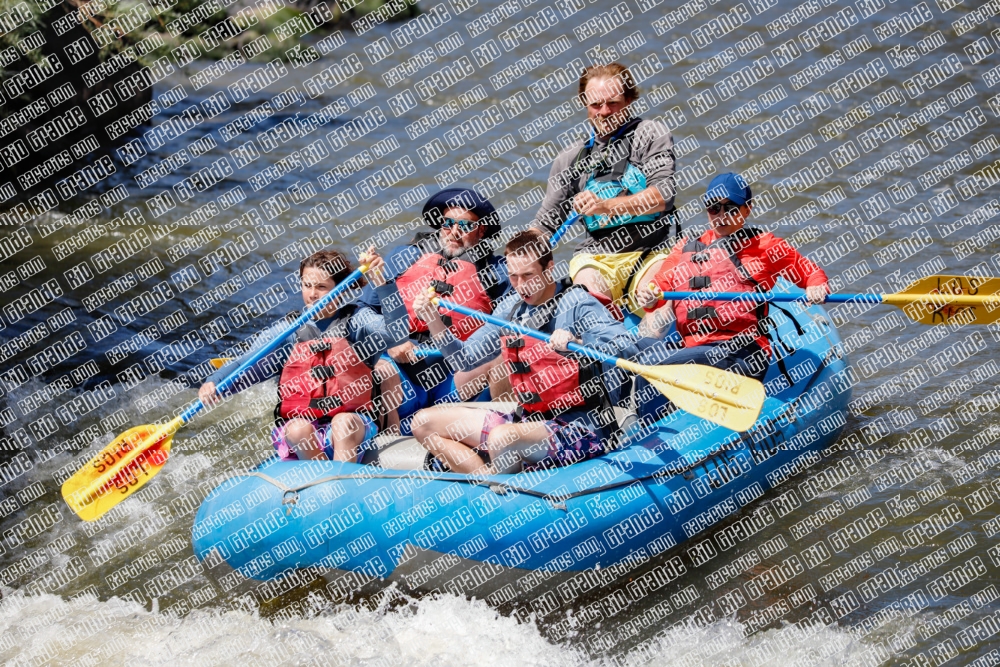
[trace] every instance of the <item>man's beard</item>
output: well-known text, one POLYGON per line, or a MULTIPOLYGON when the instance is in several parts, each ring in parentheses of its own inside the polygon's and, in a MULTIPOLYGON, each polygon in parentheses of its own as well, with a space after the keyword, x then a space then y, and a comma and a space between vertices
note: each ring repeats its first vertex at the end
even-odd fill
POLYGON ((467 249, 459 244, 455 244, 451 247, 441 243, 441 255, 447 259, 453 259, 463 254, 467 249))

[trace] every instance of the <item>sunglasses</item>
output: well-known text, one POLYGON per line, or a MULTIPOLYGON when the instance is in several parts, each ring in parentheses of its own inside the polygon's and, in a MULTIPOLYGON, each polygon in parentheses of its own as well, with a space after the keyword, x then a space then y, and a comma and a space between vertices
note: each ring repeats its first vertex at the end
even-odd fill
POLYGON ((729 216, 735 216, 743 206, 741 205, 730 202, 725 204, 717 202, 707 205, 706 206, 706 210, 709 214, 716 215, 724 211, 729 216))
POLYGON ((460 230, 464 233, 470 232, 478 228, 480 222, 478 221, 463 220, 447 217, 443 219, 441 227, 447 230, 457 225, 460 230))

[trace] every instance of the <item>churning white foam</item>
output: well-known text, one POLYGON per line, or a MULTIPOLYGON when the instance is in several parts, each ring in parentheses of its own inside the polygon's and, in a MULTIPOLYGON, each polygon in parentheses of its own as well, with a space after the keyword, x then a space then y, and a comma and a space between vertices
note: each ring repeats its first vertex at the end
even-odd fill
POLYGON ((556 645, 546 640, 534 624, 523 624, 499 614, 483 602, 451 596, 430 597, 390 610, 342 606, 304 617, 270 620, 241 611, 199 610, 179 618, 115 598, 103 602, 88 594, 67 601, 57 595, 26 596, 7 588, 0 606, 0 662, 7 665, 239 665, 370 665, 541 666, 626 664, 645 665, 822 665, 877 664, 867 647, 848 632, 827 627, 805 632, 792 625, 745 638, 740 623, 724 620, 703 628, 674 628, 662 633, 641 651, 628 651, 618 656, 587 656, 581 646, 556 645))

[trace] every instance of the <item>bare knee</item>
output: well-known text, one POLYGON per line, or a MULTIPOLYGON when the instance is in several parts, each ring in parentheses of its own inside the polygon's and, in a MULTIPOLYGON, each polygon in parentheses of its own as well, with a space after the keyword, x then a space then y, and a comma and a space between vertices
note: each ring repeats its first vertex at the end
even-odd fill
POLYGON ((412 417, 411 426, 411 431, 417 439, 422 441, 436 431, 433 426, 434 416, 434 409, 424 409, 419 411, 412 417))
POLYGON ((312 423, 304 419, 299 418, 295 418, 286 423, 284 431, 285 439, 292 444, 297 444, 307 442, 311 440, 315 434, 315 429, 312 423))
POLYGON ((284 434, 285 441, 300 459, 326 458, 321 445, 317 442, 316 431, 312 423, 300 418, 294 418, 285 425, 284 434))
POLYGON ((490 431, 487 442, 488 448, 493 457, 497 456, 517 441, 519 435, 516 427, 510 424, 502 424, 495 427, 490 431))
POLYGON ((610 297, 610 288, 607 281, 599 271, 593 268, 583 268, 573 277, 573 283, 585 286, 589 291, 601 293, 610 297))
POLYGON ((345 440, 359 432, 360 423, 360 419, 351 413, 340 413, 332 418, 330 428, 333 439, 339 441, 345 440))

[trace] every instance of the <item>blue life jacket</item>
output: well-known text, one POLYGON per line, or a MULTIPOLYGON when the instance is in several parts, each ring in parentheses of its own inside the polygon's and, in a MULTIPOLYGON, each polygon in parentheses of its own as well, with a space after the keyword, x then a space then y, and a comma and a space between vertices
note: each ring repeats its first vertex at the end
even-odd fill
MULTIPOLYGON (((627 123, 615 133, 609 141, 600 160, 589 164, 595 143, 594 131, 574 161, 574 171, 579 174, 577 186, 579 192, 586 190, 591 191, 601 199, 609 199, 620 196, 637 194, 647 188, 646 175, 629 161, 631 155, 633 138, 641 119, 635 118, 627 123), (617 158, 611 165, 607 161, 617 158)), ((661 217, 664 213, 652 213, 637 216, 629 215, 620 215, 612 217, 605 215, 583 217, 587 228, 591 232, 629 224, 652 222, 661 217)))

